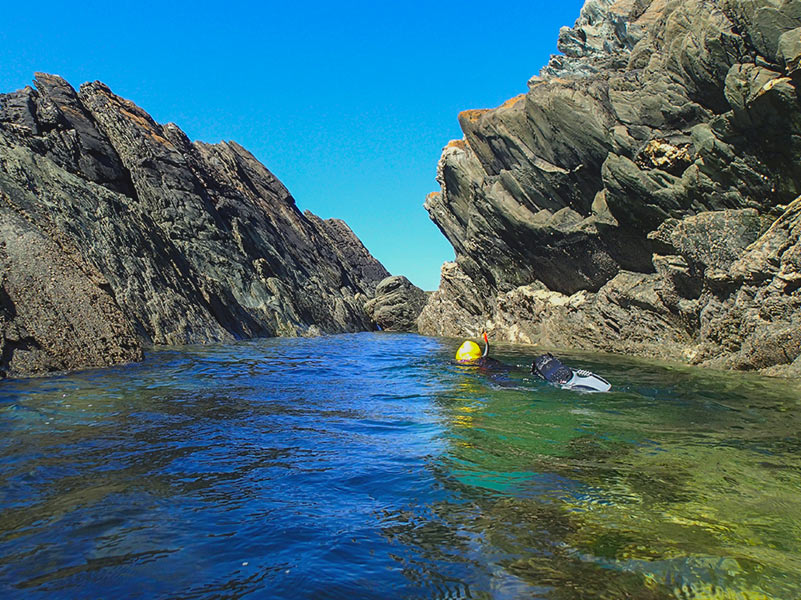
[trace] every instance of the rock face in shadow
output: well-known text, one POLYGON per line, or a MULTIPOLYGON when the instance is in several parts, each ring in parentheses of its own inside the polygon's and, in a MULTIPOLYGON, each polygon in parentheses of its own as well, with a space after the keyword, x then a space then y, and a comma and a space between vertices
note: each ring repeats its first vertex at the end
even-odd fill
POLYGON ((225 341, 256 336, 303 335, 357 331, 372 327, 362 306, 388 272, 369 253, 345 223, 300 213, 287 189, 245 149, 232 141, 213 145, 191 141, 175 124, 159 125, 146 112, 98 82, 84 84, 78 93, 60 77, 37 73, 35 87, 0 96, 0 258, 2 262, 0 336, 3 350, 1 370, 13 375, 134 360, 141 356, 141 344, 177 344, 225 341), (32 278, 43 292, 36 295, 25 282, 32 278), (53 265, 52 286, 45 285, 47 266, 53 265))
POLYGON ((466 111, 458 117, 465 137, 445 147, 437 170, 441 191, 429 195, 424 207, 456 250, 456 261, 443 266, 441 284, 418 319, 421 333, 474 337, 486 327, 495 338, 551 346, 624 352, 738 369, 770 369, 772 373, 799 371, 799 305, 797 221, 801 179, 801 69, 801 3, 784 0, 587 0, 574 27, 561 29, 558 45, 561 53, 528 82, 528 91, 495 109, 466 111))
POLYGON ((413 284, 405 276, 391 276, 381 281, 376 289, 374 298, 365 303, 364 308, 369 317, 374 321, 381 330, 395 332, 407 332, 418 333, 417 320, 427 301, 427 297, 424 291, 413 284))

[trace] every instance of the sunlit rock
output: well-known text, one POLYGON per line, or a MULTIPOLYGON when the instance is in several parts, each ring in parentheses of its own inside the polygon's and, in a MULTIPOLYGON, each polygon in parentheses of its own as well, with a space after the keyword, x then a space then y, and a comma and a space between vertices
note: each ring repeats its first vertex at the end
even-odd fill
POLYGON ((795 272, 795 200, 801 193, 801 108, 797 86, 801 23, 799 3, 785 0, 736 2, 587 0, 575 25, 558 33, 560 54, 528 82, 528 92, 495 109, 464 112, 459 116, 465 139, 446 146, 437 170, 441 191, 430 196, 424 207, 455 248, 456 257, 418 320, 422 332, 456 336, 474 335, 486 326, 495 337, 550 346, 610 350, 733 368, 787 371, 801 353, 797 335, 801 298, 795 272))

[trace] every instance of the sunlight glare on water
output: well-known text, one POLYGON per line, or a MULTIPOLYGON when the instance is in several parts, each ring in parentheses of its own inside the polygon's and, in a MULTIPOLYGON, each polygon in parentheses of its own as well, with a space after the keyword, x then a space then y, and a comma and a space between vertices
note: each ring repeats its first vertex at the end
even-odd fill
POLYGON ((459 341, 390 334, 359 334, 308 339, 255 340, 229 345, 154 350, 142 364, 51 377, 0 382, 0 593, 6 598, 246 598, 618 598, 791 599, 801 597, 801 397, 794 383, 749 375, 676 367, 603 355, 572 354, 561 357, 571 365, 599 372, 614 385, 610 394, 582 394, 553 388, 527 374, 533 349, 502 344, 495 357, 518 367, 509 374, 493 374, 450 362, 459 341))

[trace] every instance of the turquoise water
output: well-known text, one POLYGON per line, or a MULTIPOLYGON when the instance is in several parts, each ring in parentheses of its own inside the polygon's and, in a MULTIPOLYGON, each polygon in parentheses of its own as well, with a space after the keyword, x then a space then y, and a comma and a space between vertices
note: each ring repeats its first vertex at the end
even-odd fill
POLYGON ((310 339, 270 340, 153 351, 142 364, 54 377, 0 383, 0 598, 14 598, 616 598, 801 598, 801 394, 795 383, 747 375, 681 368, 600 355, 562 355, 567 363, 603 374, 615 386, 609 394, 581 394, 552 388, 526 375, 532 349, 501 345, 494 355, 521 368, 508 375, 494 375, 449 363, 458 342, 409 335, 361 334, 310 339))

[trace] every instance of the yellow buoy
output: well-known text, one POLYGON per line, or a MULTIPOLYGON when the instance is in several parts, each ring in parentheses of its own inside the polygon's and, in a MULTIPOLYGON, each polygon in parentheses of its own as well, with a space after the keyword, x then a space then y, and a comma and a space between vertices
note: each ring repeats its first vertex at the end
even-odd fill
POLYGON ((480 348, 474 341, 466 340, 457 351, 455 358, 457 362, 469 362, 474 361, 481 357, 482 353, 480 348))

